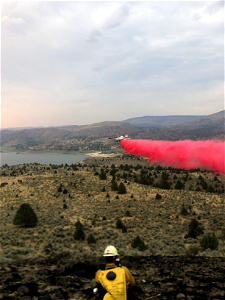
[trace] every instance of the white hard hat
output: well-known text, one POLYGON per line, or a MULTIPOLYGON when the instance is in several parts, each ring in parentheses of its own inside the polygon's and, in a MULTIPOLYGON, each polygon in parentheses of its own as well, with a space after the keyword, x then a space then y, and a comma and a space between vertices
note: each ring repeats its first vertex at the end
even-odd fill
POLYGON ((115 256, 119 255, 116 248, 113 246, 111 245, 109 246, 105 249, 103 257, 104 256, 115 256))

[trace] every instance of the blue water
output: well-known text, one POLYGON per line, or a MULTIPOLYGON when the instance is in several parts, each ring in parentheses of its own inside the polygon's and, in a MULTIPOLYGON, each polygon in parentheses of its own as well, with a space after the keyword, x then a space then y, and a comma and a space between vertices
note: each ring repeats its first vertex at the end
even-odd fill
POLYGON ((27 163, 37 163, 49 165, 50 164, 59 165, 68 163, 66 164, 70 165, 76 163, 83 160, 88 157, 87 155, 79 154, 75 155, 63 154, 45 154, 27 153, 23 153, 23 152, 16 154, 16 152, 12 152, 8 153, 0 153, 0 166, 6 164, 10 166, 27 163))

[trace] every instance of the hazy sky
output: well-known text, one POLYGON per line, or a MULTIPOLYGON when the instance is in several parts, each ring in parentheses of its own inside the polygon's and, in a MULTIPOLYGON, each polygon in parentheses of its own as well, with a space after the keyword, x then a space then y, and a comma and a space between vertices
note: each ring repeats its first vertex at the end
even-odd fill
POLYGON ((129 118, 150 115, 165 115, 210 114, 224 109, 224 6, 223 1, 166 1, 120 2, 38 1, 6 1, 1 4, 2 22, 2 93, 1 102, 2 128, 13 127, 39 126, 78 125, 104 121, 123 120, 129 118))

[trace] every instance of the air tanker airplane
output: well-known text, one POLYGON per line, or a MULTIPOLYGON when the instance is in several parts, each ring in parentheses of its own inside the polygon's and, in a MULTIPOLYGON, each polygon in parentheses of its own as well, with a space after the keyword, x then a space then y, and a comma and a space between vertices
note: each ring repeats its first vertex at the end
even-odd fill
POLYGON ((122 140, 126 140, 131 138, 128 137, 128 134, 125 134, 125 136, 121 136, 116 138, 107 138, 109 139, 113 139, 117 141, 118 142, 122 140))

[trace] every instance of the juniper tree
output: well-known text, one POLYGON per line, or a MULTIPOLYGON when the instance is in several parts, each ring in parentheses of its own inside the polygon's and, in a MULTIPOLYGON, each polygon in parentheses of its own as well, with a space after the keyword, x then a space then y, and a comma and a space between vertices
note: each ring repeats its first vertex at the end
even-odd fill
POLYGON ((111 183, 111 188, 114 192, 115 191, 118 189, 117 182, 114 180, 112 180, 111 183))
POLYGON ((75 232, 74 236, 75 240, 85 240, 85 234, 83 230, 83 224, 78 220, 75 224, 76 229, 75 232))
POLYGON ((87 239, 88 244, 95 244, 96 242, 96 240, 94 236, 92 235, 94 234, 90 234, 87 239))
POLYGON ((120 194, 125 194, 126 193, 126 189, 125 185, 121 182, 118 188, 119 195, 120 194))
POLYGON ((106 172, 105 174, 104 169, 101 169, 101 173, 99 174, 99 178, 102 180, 106 180, 107 179, 106 172))
POLYGON ((209 248, 209 249, 213 250, 217 250, 219 245, 219 243, 214 233, 211 235, 212 234, 208 234, 204 236, 203 237, 200 243, 202 250, 205 250, 209 248))
POLYGON ((23 203, 17 211, 13 221, 14 226, 15 225, 20 225, 26 227, 35 227, 37 224, 38 220, 36 214, 32 208, 28 203, 23 203))
POLYGON ((155 199, 161 199, 163 197, 161 195, 157 193, 155 199))
POLYGON ((139 251, 144 251, 148 249, 148 247, 144 242, 138 235, 132 242, 131 245, 133 248, 138 248, 139 251))
POLYGON ((176 189, 182 189, 184 186, 184 184, 179 180, 178 180, 174 187, 176 189))
POLYGON ((121 219, 117 219, 116 223, 116 227, 119 229, 122 229, 124 225, 121 219))

